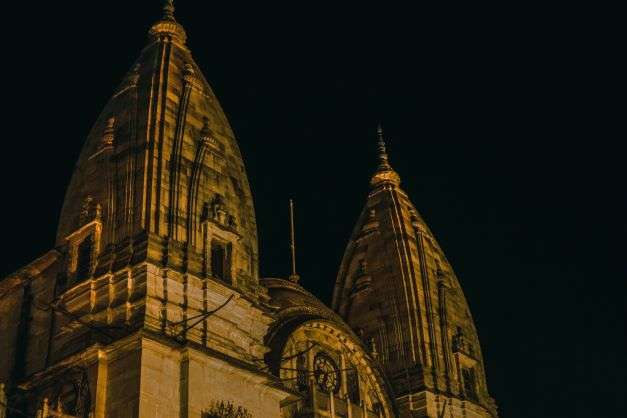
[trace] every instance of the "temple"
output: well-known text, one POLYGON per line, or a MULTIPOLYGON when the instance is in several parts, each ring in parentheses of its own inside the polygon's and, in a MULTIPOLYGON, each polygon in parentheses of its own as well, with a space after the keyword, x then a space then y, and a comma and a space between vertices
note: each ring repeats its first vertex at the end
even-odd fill
POLYGON ((338 276, 332 310, 297 283, 295 272, 290 278, 260 278, 255 210, 244 163, 234 134, 216 96, 187 48, 185 28, 176 20, 173 1, 164 1, 162 17, 149 29, 148 41, 88 133, 62 206, 55 247, 18 271, 0 280, 0 417, 127 418, 291 418, 496 417, 496 407, 488 394, 478 338, 458 281, 430 231, 400 187, 400 178, 390 165, 381 128, 379 132, 379 166, 371 181, 371 192, 347 248, 338 276))

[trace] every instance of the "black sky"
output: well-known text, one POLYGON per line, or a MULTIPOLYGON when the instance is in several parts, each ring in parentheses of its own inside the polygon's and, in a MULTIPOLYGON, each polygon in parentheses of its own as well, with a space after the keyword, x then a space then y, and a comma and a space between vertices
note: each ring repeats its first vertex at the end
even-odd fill
MULTIPOLYGON (((477 324, 488 371, 488 384, 504 418, 625 416, 625 253, 626 213, 624 157, 618 143, 626 138, 607 129, 619 109, 607 105, 606 95, 615 95, 608 74, 616 55, 605 50, 587 10, 523 6, 420 7, 412 10, 383 5, 338 6, 315 2, 277 6, 178 0, 176 15, 188 31, 190 48, 225 109, 242 147, 256 203, 263 276, 288 275, 287 198, 294 197, 297 207, 298 262, 303 285, 328 303, 343 249, 367 195, 369 178, 375 167, 375 128, 379 119, 385 125, 392 163, 403 178, 403 186, 437 237, 459 277, 477 324)), ((52 247, 63 196, 82 144, 93 122, 144 44, 147 29, 158 16, 159 1, 119 1, 16 3, 4 6, 5 20, 20 24, 13 29, 5 25, 2 162, 0 169, 4 196, 0 211, 5 236, 0 275, 9 274, 52 247)))

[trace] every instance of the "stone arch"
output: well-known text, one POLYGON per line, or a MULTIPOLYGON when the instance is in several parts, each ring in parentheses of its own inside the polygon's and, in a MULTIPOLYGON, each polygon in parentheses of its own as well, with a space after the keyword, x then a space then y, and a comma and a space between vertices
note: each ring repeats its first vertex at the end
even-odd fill
MULTIPOLYGON (((334 358, 335 362, 339 365, 338 372, 341 382, 341 390, 334 394, 338 398, 334 400, 336 408, 358 408, 370 414, 366 416, 391 418, 396 416, 395 407, 388 384, 373 358, 365 348, 359 339, 342 325, 328 318, 310 318, 303 318, 299 321, 294 318, 286 326, 282 332, 275 332, 275 337, 281 335, 280 347, 274 346, 274 350, 281 354, 274 357, 273 370, 288 385, 296 386, 299 372, 297 362, 298 356, 303 354, 311 359, 319 353, 324 353, 334 358), (353 404, 348 397, 347 376, 349 371, 354 370, 358 375, 362 394, 358 406, 353 404)), ((309 377, 315 386, 313 365, 309 359, 309 377)), ((325 393, 317 388, 322 397, 326 396, 331 398, 330 392, 325 393)), ((308 392, 304 397, 310 396, 308 392)))

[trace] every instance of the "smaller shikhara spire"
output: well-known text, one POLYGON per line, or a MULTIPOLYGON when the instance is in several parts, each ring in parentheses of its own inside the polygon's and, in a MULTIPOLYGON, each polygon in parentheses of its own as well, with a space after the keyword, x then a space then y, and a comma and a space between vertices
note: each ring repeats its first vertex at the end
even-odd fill
POLYGON ((371 186, 375 187, 385 183, 390 183, 397 186, 400 185, 400 177, 390 165, 383 129, 381 123, 379 123, 377 129, 378 153, 379 165, 375 174, 371 180, 371 186))

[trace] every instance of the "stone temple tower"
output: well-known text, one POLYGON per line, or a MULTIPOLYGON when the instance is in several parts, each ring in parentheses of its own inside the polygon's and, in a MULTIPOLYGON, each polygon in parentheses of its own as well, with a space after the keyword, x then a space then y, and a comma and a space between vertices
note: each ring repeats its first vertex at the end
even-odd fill
POLYGON ((252 198, 241 155, 233 133, 218 101, 187 48, 185 29, 174 19, 172 2, 166 2, 163 18, 150 28, 149 42, 105 107, 86 140, 65 198, 57 234, 57 246, 76 246, 76 252, 68 261, 71 265, 68 284, 86 272, 112 270, 128 261, 129 257, 143 258, 169 266, 176 270, 197 274, 210 273, 226 282, 231 282, 245 293, 253 295, 258 285, 257 232, 252 198), (98 264, 87 266, 76 261, 87 261, 89 251, 99 254, 98 264))
POLYGON ((272 316, 260 305, 269 299, 267 289, 259 284, 256 220, 250 188, 238 145, 222 108, 186 46, 186 30, 175 20, 173 1, 164 1, 162 17, 150 28, 146 45, 102 111, 86 139, 64 200, 54 249, 0 283, 0 382, 8 393, 10 407, 16 416, 111 417, 166 417, 201 416, 201 408, 211 408, 213 400, 228 399, 231 393, 241 394, 237 404, 261 416, 278 416, 285 391, 268 386, 276 380, 256 366, 268 351, 263 341, 272 316), (192 389, 206 387, 207 375, 221 383, 203 392, 192 393, 192 389), (266 397, 258 396, 261 387, 266 397))
POLYGON ((369 343, 391 382, 401 417, 485 417, 496 416, 496 407, 488 392, 478 336, 466 301, 459 282, 438 243, 405 192, 400 188, 401 178, 390 165, 381 127, 379 127, 379 166, 370 182, 371 190, 344 254, 334 292, 333 307, 363 340, 369 343))

